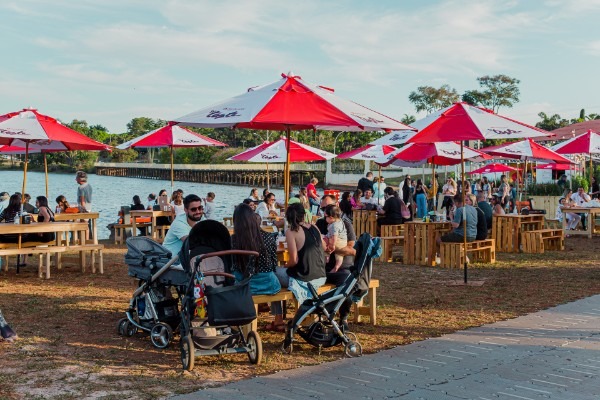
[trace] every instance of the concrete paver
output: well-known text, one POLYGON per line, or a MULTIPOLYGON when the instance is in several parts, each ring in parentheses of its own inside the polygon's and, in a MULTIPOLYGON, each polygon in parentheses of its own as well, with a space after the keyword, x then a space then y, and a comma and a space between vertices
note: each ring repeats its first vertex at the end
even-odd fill
POLYGON ((600 295, 598 295, 514 319, 467 330, 353 359, 345 359, 321 365, 306 367, 233 383, 172 398, 178 400, 205 399, 338 399, 390 399, 394 398, 415 400, 462 399, 493 400, 577 400, 600 399, 600 295))

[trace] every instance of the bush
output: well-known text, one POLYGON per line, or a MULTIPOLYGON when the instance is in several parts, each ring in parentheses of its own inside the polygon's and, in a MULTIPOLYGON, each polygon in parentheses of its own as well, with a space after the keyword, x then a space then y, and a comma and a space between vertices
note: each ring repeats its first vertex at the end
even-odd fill
MULTIPOLYGON (((528 186, 527 194, 531 196, 559 196, 563 194, 563 189, 558 185, 554 183, 542 183, 538 184, 532 184, 528 186)), ((569 184, 567 183, 566 187, 568 188, 569 184)))

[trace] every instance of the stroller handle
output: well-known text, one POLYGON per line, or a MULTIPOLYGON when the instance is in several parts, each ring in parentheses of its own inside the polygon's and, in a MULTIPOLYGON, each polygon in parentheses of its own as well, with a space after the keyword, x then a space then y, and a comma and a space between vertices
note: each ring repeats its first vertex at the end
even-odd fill
POLYGON ((221 272, 207 272, 202 274, 205 276, 220 276, 225 277, 231 279, 235 279, 235 276, 229 273, 221 272))
POLYGON ((198 260, 201 261, 206 258, 214 257, 218 257, 226 255, 240 255, 253 256, 258 257, 259 253, 255 251, 241 250, 226 250, 222 251, 207 253, 198 256, 198 260))

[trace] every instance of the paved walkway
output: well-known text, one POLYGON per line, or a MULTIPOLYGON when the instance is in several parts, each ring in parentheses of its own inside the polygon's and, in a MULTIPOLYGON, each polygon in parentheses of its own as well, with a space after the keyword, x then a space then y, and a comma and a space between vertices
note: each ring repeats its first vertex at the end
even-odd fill
POLYGON ((290 370, 176 397, 177 400, 200 399, 382 399, 391 398, 431 400, 446 399, 519 400, 556 399, 567 400, 600 399, 600 295, 598 295, 511 320, 500 322, 423 341, 355 359, 346 359, 321 365, 290 370))

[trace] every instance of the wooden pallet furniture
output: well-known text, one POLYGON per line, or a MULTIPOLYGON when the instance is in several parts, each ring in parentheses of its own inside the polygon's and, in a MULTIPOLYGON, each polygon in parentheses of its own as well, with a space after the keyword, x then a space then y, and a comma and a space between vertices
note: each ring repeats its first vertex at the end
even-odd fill
POLYGON ((377 215, 375 210, 363 210, 359 209, 357 210, 353 210, 353 226, 357 239, 362 233, 367 232, 373 237, 377 236, 377 215))
MULTIPOLYGON (((362 316, 370 316, 370 321, 371 325, 377 325, 377 304, 376 300, 377 292, 377 288, 379 288, 379 280, 375 279, 370 279, 369 291, 366 296, 368 304, 365 306, 362 300, 360 302, 353 305, 354 321, 356 323, 360 322, 362 316)), ((290 301, 296 304, 296 300, 292 292, 284 288, 282 288, 280 292, 274 295, 254 295, 253 299, 258 316, 258 304, 266 304, 277 301, 283 301, 284 305, 283 309, 286 313, 286 302, 290 301)), ((318 289, 319 294, 323 293, 331 289, 335 288, 335 286, 330 284, 325 284, 318 289)), ((251 330, 257 330, 257 320, 254 320, 251 324, 251 330)))
POLYGON ((562 229, 562 224, 560 220, 556 219, 545 218, 544 223, 544 229, 562 229))
POLYGON ((507 214, 501 215, 493 216, 492 231, 492 238, 495 242, 495 249, 499 252, 520 252, 521 242, 521 233, 525 231, 539 230, 544 228, 544 215, 537 214, 533 215, 521 215, 507 214))
POLYGON ((555 250, 564 250, 564 233, 562 229, 541 229, 543 230, 527 231, 522 233, 522 252, 527 253, 542 254, 546 251, 555 250))
POLYGON ((405 223, 404 236, 404 249, 403 264, 412 265, 435 266, 436 250, 436 242, 437 238, 451 231, 451 223, 447 222, 432 222, 412 221, 405 223))
MULTIPOLYGON (((487 239, 485 240, 467 242, 466 253, 470 260, 473 262, 487 263, 487 264, 496 262, 495 250, 495 241, 492 239, 487 239)), ((465 262, 465 258, 464 243, 446 242, 442 242, 440 245, 440 266, 450 268, 461 268, 465 262)))
POLYGON ((404 224, 400 224, 396 225, 381 225, 381 232, 380 236, 382 249, 382 254, 378 261, 388 262, 393 261, 392 256, 393 251, 394 247, 398 246, 403 247, 404 245, 404 224))
POLYGON ((568 212, 579 214, 585 214, 586 222, 586 230, 568 230, 566 218, 563 218, 563 229, 564 233, 572 236, 575 235, 581 235, 586 236, 591 239, 594 233, 600 233, 600 227, 596 226, 596 216, 600 215, 600 207, 563 207, 562 209, 563 215, 568 212))

